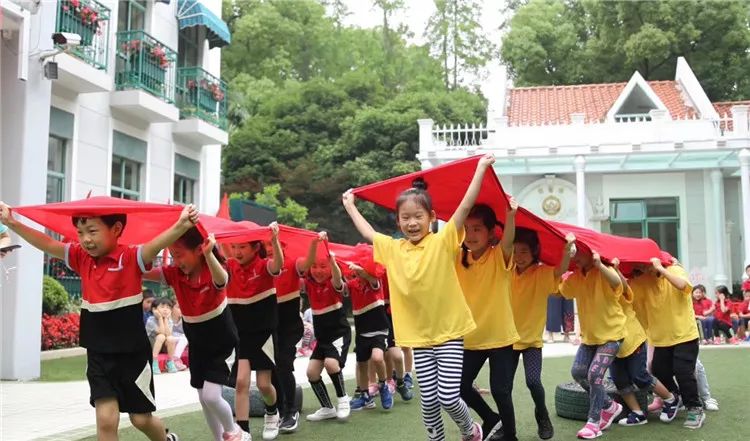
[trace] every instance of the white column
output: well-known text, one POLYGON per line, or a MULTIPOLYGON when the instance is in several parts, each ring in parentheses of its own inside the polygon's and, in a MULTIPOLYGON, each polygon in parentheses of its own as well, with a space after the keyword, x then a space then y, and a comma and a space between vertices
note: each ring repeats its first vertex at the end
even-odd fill
POLYGON ((219 208, 221 196, 220 192, 221 180, 221 145, 204 145, 201 151, 201 179, 199 193, 199 210, 204 213, 215 215, 219 208))
POLYGON ((432 130, 434 122, 432 119, 418 119, 419 131, 419 153, 424 154, 434 150, 433 139, 432 134, 432 130))
POLYGON ((749 131, 748 122, 748 118, 750 111, 750 105, 734 105, 731 109, 733 124, 733 134, 738 137, 746 137, 749 131))
POLYGON ((585 183, 585 158, 581 155, 576 156, 574 163, 576 175, 576 190, 577 212, 577 224, 581 227, 586 227, 587 223, 586 216, 586 206, 585 183))
POLYGON ((710 172, 712 192, 713 220, 714 227, 713 238, 713 245, 716 255, 714 270, 714 279, 715 285, 725 285, 729 282, 726 274, 725 257, 725 243, 726 239, 725 232, 724 188, 723 187, 723 172, 719 169, 715 169, 710 172))
POLYGON ((741 197, 743 214, 742 219, 743 231, 742 229, 744 249, 744 263, 743 268, 750 263, 750 150, 744 149, 740 151, 739 156, 741 179, 741 197))

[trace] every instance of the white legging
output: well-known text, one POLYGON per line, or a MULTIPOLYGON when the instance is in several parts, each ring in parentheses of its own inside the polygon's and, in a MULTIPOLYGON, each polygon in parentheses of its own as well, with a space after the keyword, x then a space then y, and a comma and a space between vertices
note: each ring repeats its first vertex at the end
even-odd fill
POLYGON ((460 397, 460 390, 464 348, 462 341, 458 340, 443 343, 434 347, 414 349, 414 357, 417 377, 420 390, 423 421, 430 441, 441 441, 445 440, 444 428, 441 413, 441 407, 448 413, 458 426, 463 436, 471 435, 473 421, 466 404, 460 397))
POLYGON ((215 441, 223 441, 223 433, 232 433, 236 431, 238 426, 235 424, 231 407, 222 396, 222 386, 218 384, 204 381, 203 388, 198 389, 199 400, 203 410, 204 416, 211 431, 214 436, 215 441))

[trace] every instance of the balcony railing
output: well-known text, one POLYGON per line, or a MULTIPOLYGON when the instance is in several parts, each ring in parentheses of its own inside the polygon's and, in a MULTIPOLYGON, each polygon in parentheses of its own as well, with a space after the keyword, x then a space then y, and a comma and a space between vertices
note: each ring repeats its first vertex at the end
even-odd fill
POLYGON ((117 62, 116 85, 117 90, 125 90, 138 89, 143 90, 169 103, 174 103, 175 95, 175 89, 174 85, 176 52, 142 30, 117 32, 117 62))
POLYGON ((72 48, 69 52, 97 69, 103 70, 107 69, 109 54, 109 31, 110 9, 95 0, 58 0, 56 31, 61 32, 80 34, 81 40, 80 45, 72 48))
POLYGON ((197 67, 178 68, 177 77, 177 102, 182 119, 197 117, 224 130, 227 128, 227 87, 225 82, 202 69, 197 67))

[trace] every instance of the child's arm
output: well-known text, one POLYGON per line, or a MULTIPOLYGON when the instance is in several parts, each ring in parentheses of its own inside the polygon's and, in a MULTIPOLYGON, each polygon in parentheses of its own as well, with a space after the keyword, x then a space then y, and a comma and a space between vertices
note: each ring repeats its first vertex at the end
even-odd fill
POLYGON ((675 275, 670 273, 661 263, 660 259, 656 258, 651 259, 652 264, 657 271, 663 276, 677 289, 681 291, 685 290, 688 285, 687 281, 675 275))
POLYGON ((370 224, 362 215, 357 208, 355 202, 355 197, 351 189, 342 194, 342 201, 346 211, 347 211, 355 226, 359 232, 367 242, 372 243, 376 232, 370 224))
POLYGON ((335 255, 331 252, 329 255, 329 262, 331 266, 332 280, 332 284, 335 290, 341 292, 344 288, 342 272, 335 259, 335 255))
POLYGON ((566 244, 563 250, 563 254, 560 262, 558 266, 556 267, 554 273, 557 280, 566 272, 567 272, 570 265, 570 261, 572 257, 574 244, 576 239, 574 233, 568 233, 565 238, 566 240, 566 244))
POLYGON ((627 287, 627 280, 620 270, 619 271, 619 266, 620 262, 618 258, 613 258, 611 262, 612 263, 612 267, 617 274, 620 280, 623 287, 627 287))
POLYGON ((284 262, 284 256, 279 239, 279 227, 277 222, 272 222, 269 226, 271 230, 272 235, 271 242, 274 250, 274 254, 273 258, 269 263, 269 269, 270 273, 275 275, 279 275, 283 266, 284 262))
POLYGON ((174 225, 147 243, 143 245, 141 252, 141 256, 144 262, 148 263, 152 262, 163 249, 168 247, 178 239, 198 222, 198 218, 199 214, 194 205, 190 204, 184 207, 179 219, 174 225))
POLYGON ((724 313, 725 313, 729 310, 729 306, 724 298, 719 300, 719 304, 720 310, 724 313))
POLYGON ((706 317, 713 315, 716 309, 716 307, 715 303, 712 302, 712 304, 710 308, 707 309, 709 310, 704 310, 704 314, 702 314, 706 317))
POLYGON ((379 279, 373 276, 366 271, 360 266, 354 263, 349 264, 349 269, 354 272, 360 277, 366 280, 370 285, 372 289, 378 289, 380 284, 379 279))
POLYGON ((315 262, 317 258, 317 248, 319 243, 327 240, 327 232, 320 232, 317 237, 311 243, 308 252, 308 254, 304 260, 300 262, 297 262, 297 269, 300 274, 304 273, 308 271, 312 266, 315 262))
POLYGON ((453 215, 452 218, 457 230, 461 230, 464 226, 464 223, 470 211, 473 207, 479 194, 484 176, 487 169, 496 161, 492 154, 485 154, 479 161, 473 178, 459 206, 453 215))
POLYGON ((11 207, 0 201, 0 221, 34 247, 44 252, 53 257, 60 259, 65 259, 65 244, 52 238, 45 234, 19 222, 12 216, 11 207))
POLYGON ((228 281, 228 275, 226 271, 222 266, 213 253, 213 250, 216 245, 216 241, 213 234, 209 234, 203 245, 203 253, 210 271, 214 285, 217 287, 224 287, 228 281))
POLYGON ((619 276, 616 271, 608 267, 601 262, 600 255, 596 251, 592 251, 592 255, 594 262, 594 266, 599 269, 601 273, 605 278, 609 284, 612 289, 616 289, 621 286, 621 281, 619 276))
POLYGON ((513 252, 513 247, 515 236, 515 218, 517 211, 518 203, 512 196, 509 201, 510 207, 506 214, 506 219, 501 242, 501 246, 506 266, 508 265, 513 252))

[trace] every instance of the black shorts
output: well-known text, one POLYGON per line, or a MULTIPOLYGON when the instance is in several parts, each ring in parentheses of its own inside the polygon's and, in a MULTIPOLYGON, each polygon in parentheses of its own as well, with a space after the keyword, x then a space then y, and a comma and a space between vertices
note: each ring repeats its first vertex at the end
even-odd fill
POLYGON ((117 399, 120 412, 136 414, 150 413, 156 411, 152 364, 152 357, 150 349, 141 352, 131 353, 104 353, 87 351, 87 363, 86 374, 90 388, 90 402, 93 407, 98 399, 112 398, 117 399))
POLYGON ((384 352, 386 352, 388 336, 384 335, 379 335, 371 337, 365 337, 358 335, 355 338, 355 345, 356 361, 359 363, 370 361, 372 350, 377 348, 384 352))
POLYGON ((396 347, 395 337, 395 333, 393 323, 393 319, 391 314, 387 314, 387 317, 389 326, 388 330, 389 332, 387 338, 387 349, 393 348, 396 347))
POLYGON ((276 365, 278 370, 289 370, 294 371, 294 361, 296 358, 297 347, 296 346, 303 336, 304 329, 300 321, 300 326, 286 329, 278 329, 277 343, 275 357, 276 355, 276 365))
POLYGON ((249 332, 240 334, 237 355, 237 360, 248 360, 252 371, 266 370, 270 370, 274 369, 275 365, 277 342, 277 337, 274 330, 261 330, 263 331, 249 332))
POLYGON ((323 361, 327 358, 337 359, 339 362, 340 368, 343 369, 346 363, 348 353, 351 342, 351 331, 341 336, 331 339, 322 340, 318 339, 316 343, 316 346, 311 355, 310 359, 323 361))
POLYGON ((190 383, 193 388, 202 389, 204 382, 231 385, 229 377, 231 368, 229 361, 238 344, 236 327, 228 310, 224 310, 220 315, 204 322, 184 324, 185 334, 189 344, 189 371, 191 375, 190 383))

